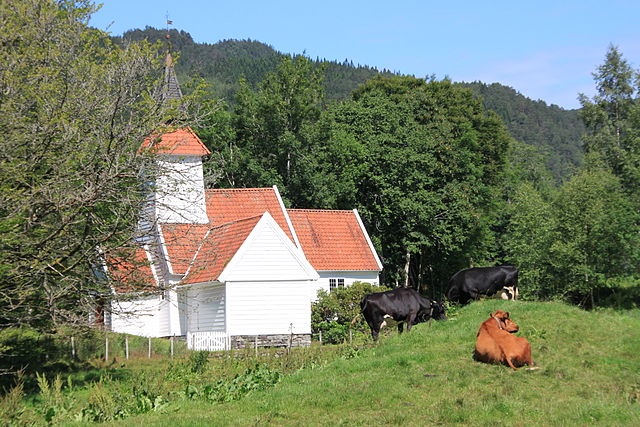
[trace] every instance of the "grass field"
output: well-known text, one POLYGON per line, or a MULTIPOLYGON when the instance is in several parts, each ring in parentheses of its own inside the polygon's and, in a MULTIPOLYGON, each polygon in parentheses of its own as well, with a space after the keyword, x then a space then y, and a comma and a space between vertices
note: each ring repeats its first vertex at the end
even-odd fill
POLYGON ((278 384, 265 390, 251 392, 239 400, 223 403, 209 403, 197 398, 177 400, 161 413, 151 412, 122 420, 119 424, 142 425, 397 425, 446 425, 453 424, 476 425, 640 425, 640 311, 604 311, 588 312, 559 303, 534 303, 488 300, 462 307, 449 321, 417 325, 410 334, 388 336, 376 347, 342 352, 342 357, 325 364, 312 365, 284 377, 278 384), (473 361, 471 357, 478 326, 497 308, 508 310, 521 329, 518 335, 526 337, 531 341, 534 360, 541 369, 534 371, 513 371, 507 367, 481 364, 473 361))

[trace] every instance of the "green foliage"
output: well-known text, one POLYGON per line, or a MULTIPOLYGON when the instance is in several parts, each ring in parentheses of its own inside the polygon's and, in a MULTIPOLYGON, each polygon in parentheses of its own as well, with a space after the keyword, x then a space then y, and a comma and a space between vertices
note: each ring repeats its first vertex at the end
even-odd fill
POLYGON ((367 327, 360 313, 360 303, 363 297, 367 294, 386 291, 388 288, 364 282, 355 282, 350 286, 335 289, 333 292, 319 291, 317 300, 312 303, 312 333, 317 334, 322 332, 323 343, 336 344, 344 342, 348 337, 349 329, 363 329, 367 327))
POLYGON ((565 110, 555 105, 548 105, 542 100, 535 101, 525 97, 511 88, 498 83, 487 84, 480 82, 460 83, 461 86, 469 88, 481 99, 485 108, 495 112, 504 122, 510 134, 514 139, 531 147, 535 148, 536 156, 542 156, 545 168, 551 172, 554 182, 559 183, 581 165, 582 161, 581 138, 585 129, 580 119, 578 110, 565 110))
POLYGON ((448 81, 426 81, 408 77, 372 79, 353 93, 353 99, 330 107, 318 127, 318 136, 324 148, 321 154, 322 175, 327 190, 318 201, 323 207, 358 208, 384 261, 384 283, 394 286, 408 282, 413 286, 428 290, 433 295, 444 293, 443 285, 456 267, 467 266, 470 259, 483 260, 490 256, 491 236, 489 226, 495 213, 498 193, 497 186, 502 181, 509 138, 499 119, 494 114, 486 114, 470 91, 456 86, 448 81))
POLYGON ((150 167, 148 156, 138 151, 141 141, 171 118, 177 127, 185 123, 186 110, 175 103, 159 105, 155 97, 161 76, 161 63, 154 48, 147 43, 134 43, 116 47, 106 34, 91 28, 87 24, 96 6, 89 0, 68 1, 29 0, 18 2, 3 2, 0 7, 4 37, 0 51, 0 119, 3 141, 0 147, 0 277, 0 326, 32 326, 45 331, 67 323, 87 323, 89 316, 101 302, 100 297, 111 296, 107 283, 97 276, 95 267, 103 262, 102 257, 130 242, 134 234, 144 194, 141 190, 140 171, 150 167))
POLYGON ((15 372, 27 368, 32 372, 42 366, 47 360, 49 356, 57 353, 52 339, 44 334, 32 329, 20 328, 7 328, 0 331, 0 370, 7 372, 15 372))
POLYGON ((18 377, 15 385, 8 390, 0 394, 0 422, 8 426, 15 426, 22 425, 21 421, 26 408, 23 403, 24 393, 24 385, 22 381, 22 377, 18 377))
POLYGON ((582 105, 581 117, 584 122, 588 132, 584 139, 585 148, 588 153, 597 152, 620 180, 627 191, 638 202, 637 196, 640 191, 640 90, 635 86, 640 74, 633 70, 616 47, 611 45, 607 51, 605 61, 593 75, 596 83, 597 95, 590 99, 581 93, 580 98, 582 105))
POLYGON ((220 168, 223 180, 220 185, 239 187, 256 187, 277 185, 284 198, 297 206, 301 203, 300 198, 304 193, 303 188, 313 187, 314 141, 308 138, 307 128, 317 121, 323 96, 321 74, 305 56, 283 57, 275 72, 267 74, 255 92, 246 81, 241 82, 234 113, 231 117, 220 112, 203 130, 203 139, 213 152, 213 168, 220 168))
MULTIPOLYGON (((177 66, 177 71, 182 82, 188 77, 202 77, 209 83, 212 95, 217 98, 222 98, 234 104, 236 94, 240 88, 238 81, 241 77, 253 88, 257 88, 269 73, 274 73, 282 59, 286 56, 268 45, 254 40, 223 40, 215 44, 195 43, 190 34, 184 31, 169 30, 172 49, 180 52, 180 61, 177 66)), ((311 63, 324 74, 323 86, 329 100, 345 99, 358 85, 379 74, 392 75, 388 70, 380 70, 364 65, 355 65, 350 61, 338 62, 318 58, 311 63)), ((143 30, 136 29, 125 32, 122 37, 115 37, 116 41, 120 42, 124 40, 137 41, 147 40, 151 42, 165 41, 166 31, 147 27, 143 30)))
POLYGON ((62 393, 62 380, 60 374, 56 375, 54 379, 50 383, 44 374, 37 373, 37 381, 40 391, 40 397, 42 400, 42 405, 40 409, 41 414, 45 421, 50 424, 63 417, 69 412, 70 406, 69 402, 62 393))
POLYGON ((198 351, 190 353, 189 357, 190 369, 192 373, 199 374, 205 371, 207 367, 209 361, 208 359, 209 355, 209 351, 198 351))
POLYGON ((607 171, 595 169, 583 171, 572 178, 567 184, 562 187, 554 204, 554 209, 557 214, 558 238, 550 248, 554 258, 554 279, 563 282, 567 292, 583 296, 591 294, 593 289, 605 286, 608 278, 636 273, 640 265, 640 227, 640 215, 625 195, 618 179, 607 171))
POLYGON ((212 386, 205 387, 202 393, 205 399, 212 402, 227 402, 239 399, 253 391, 263 390, 276 384, 281 380, 281 373, 264 365, 257 364, 253 367, 249 368, 244 372, 237 375, 231 380, 220 380, 212 386))
POLYGON ((523 297, 544 298, 570 297, 573 301, 585 304, 588 296, 590 305, 597 303, 596 289, 615 286, 616 277, 627 277, 637 273, 640 266, 639 215, 626 195, 618 179, 604 168, 582 169, 547 200, 530 184, 522 184, 514 194, 509 209, 509 221, 504 240, 508 259, 521 268, 520 283, 523 297))

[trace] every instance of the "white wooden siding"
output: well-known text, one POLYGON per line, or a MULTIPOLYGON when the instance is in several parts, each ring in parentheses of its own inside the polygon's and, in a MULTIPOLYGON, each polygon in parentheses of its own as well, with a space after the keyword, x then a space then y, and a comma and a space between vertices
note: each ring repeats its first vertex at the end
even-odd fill
POLYGON ((156 178, 156 192, 155 199, 157 220, 161 222, 180 223, 208 223, 206 212, 202 163, 200 156, 183 157, 179 156, 159 156, 157 161, 158 169, 158 174, 156 178))
POLYGON ((168 335, 166 326, 168 323, 168 308, 165 300, 158 296, 149 296, 127 301, 112 301, 111 329, 115 332, 125 333, 148 337, 158 337, 168 335))
POLYGON ((370 283, 374 285, 379 285, 379 272, 375 271, 319 271, 320 279, 314 283, 314 288, 311 293, 311 300, 313 301, 317 300, 317 292, 322 289, 329 293, 330 287, 329 279, 344 279, 344 285, 349 286, 358 281, 370 283))
POLYGON ((224 274, 225 278, 220 280, 235 281, 304 280, 312 279, 316 275, 315 271, 311 268, 300 250, 295 247, 273 220, 269 219, 259 223, 254 230, 245 245, 236 255, 228 267, 229 271, 225 270, 224 274))
POLYGON ((228 331, 230 335, 287 334, 291 332, 291 324, 293 324, 293 333, 300 334, 311 333, 310 321, 311 315, 309 296, 311 281, 265 281, 263 282, 227 282, 228 320, 228 331))
POLYGON ((187 332, 204 331, 221 331, 225 330, 225 311, 226 307, 225 294, 225 286, 221 284, 207 284, 205 285, 195 285, 186 289, 186 297, 184 303, 184 309, 186 314, 187 332))

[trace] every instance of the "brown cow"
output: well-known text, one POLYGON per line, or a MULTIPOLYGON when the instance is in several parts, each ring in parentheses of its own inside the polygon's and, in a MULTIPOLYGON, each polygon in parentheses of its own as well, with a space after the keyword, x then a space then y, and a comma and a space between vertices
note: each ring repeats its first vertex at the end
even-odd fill
POLYGON ((478 332, 474 355, 475 360, 488 363, 506 364, 515 370, 520 367, 525 365, 534 366, 531 354, 531 347, 527 339, 511 335, 511 333, 517 332, 519 328, 509 317, 509 313, 498 309, 496 312, 490 314, 490 318, 482 323, 478 332))

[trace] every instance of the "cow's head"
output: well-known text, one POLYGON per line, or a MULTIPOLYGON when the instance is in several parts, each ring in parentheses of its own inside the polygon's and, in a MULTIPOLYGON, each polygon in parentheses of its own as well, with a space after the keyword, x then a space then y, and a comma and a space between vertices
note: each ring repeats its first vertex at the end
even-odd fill
POLYGON ((430 301, 429 305, 424 307, 419 311, 413 324, 430 321, 430 319, 441 320, 447 320, 446 315, 444 303, 436 301, 426 300, 430 301))
POLYGON ((445 307, 443 302, 439 301, 432 301, 430 311, 431 309, 431 318, 432 318, 436 320, 447 320, 445 307))
POLYGON ((501 298, 505 300, 512 300, 517 299, 517 288, 514 286, 504 286, 501 294, 501 298))
POLYGON ((508 332, 513 333, 518 332, 519 328, 517 324, 511 320, 509 312, 507 312, 500 310, 498 310, 493 313, 490 313, 490 317, 494 318, 497 322, 499 328, 508 332))

